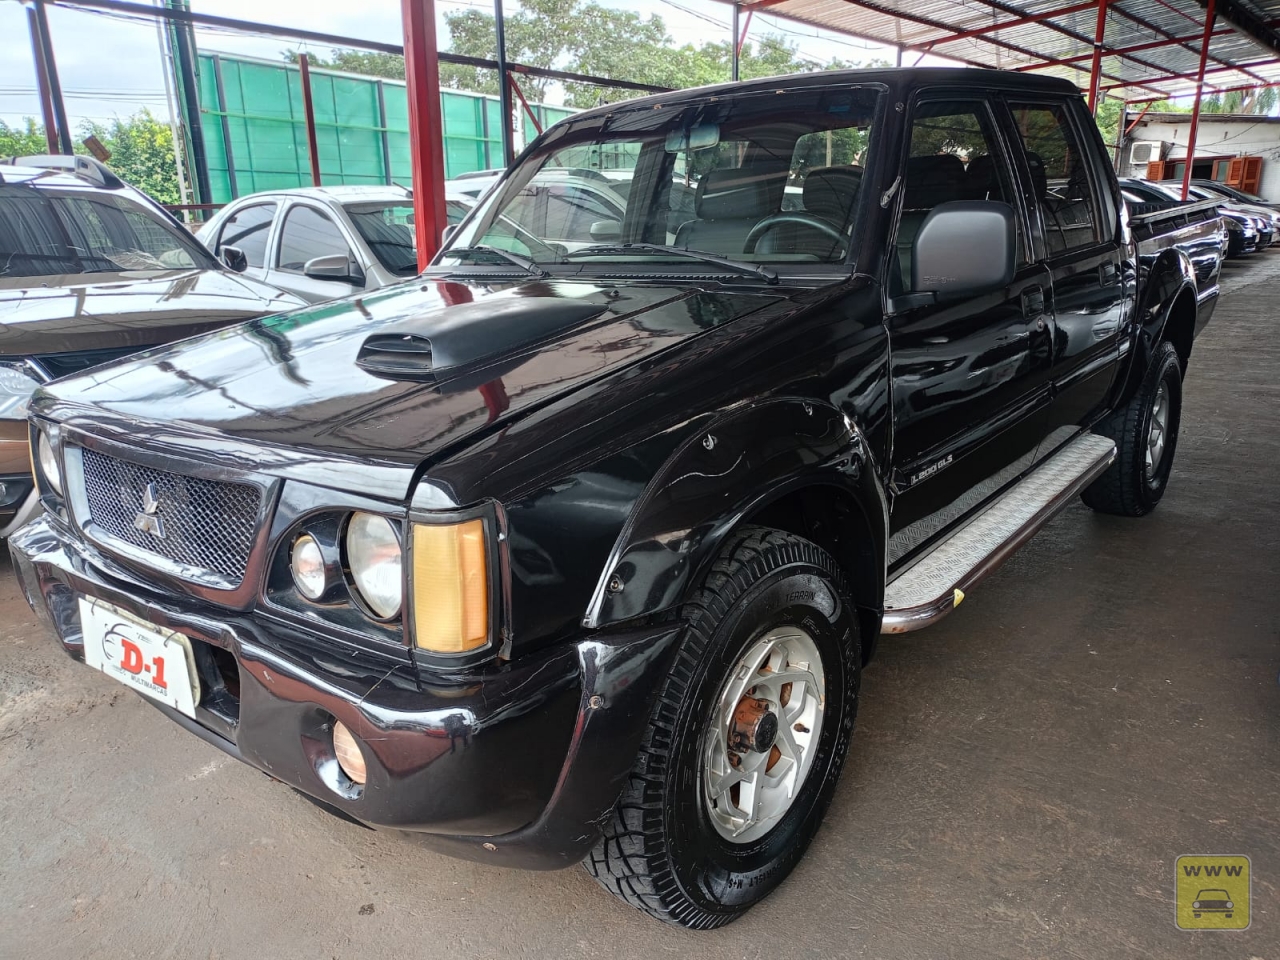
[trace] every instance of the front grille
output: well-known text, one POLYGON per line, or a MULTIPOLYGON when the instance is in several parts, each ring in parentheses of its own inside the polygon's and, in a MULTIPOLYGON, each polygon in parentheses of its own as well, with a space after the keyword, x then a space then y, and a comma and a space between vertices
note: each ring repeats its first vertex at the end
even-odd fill
POLYGON ((254 537, 261 503, 261 490, 245 483, 211 480, 179 475, 111 457, 87 448, 81 448, 85 494, 93 526, 104 534, 196 572, 210 572, 230 587, 243 581, 254 537), (154 505, 148 529, 141 529, 137 522, 149 499, 154 505))

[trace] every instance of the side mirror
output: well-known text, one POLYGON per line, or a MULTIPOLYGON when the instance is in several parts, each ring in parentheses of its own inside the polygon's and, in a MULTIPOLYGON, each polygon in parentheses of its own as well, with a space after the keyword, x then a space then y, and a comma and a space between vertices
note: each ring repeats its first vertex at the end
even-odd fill
POLYGON ((609 219, 593 222, 590 228, 590 235, 593 240, 602 242, 615 241, 621 238, 621 224, 616 220, 609 219))
POLYGON ((225 265, 231 270, 238 273, 244 272, 248 266, 247 256, 242 249, 234 246, 223 246, 221 250, 221 258, 225 265))
POLYGON ((344 254, 335 254, 313 258, 305 263, 303 270, 304 275, 311 279, 339 281, 362 286, 365 279, 363 273, 352 262, 349 256, 344 254))
POLYGON ((453 236, 456 234, 460 224, 448 224, 443 228, 441 236, 441 245, 443 246, 449 243, 453 236))
POLYGON ((1011 283, 1016 270, 1016 236, 1014 214, 1011 206, 1002 201, 948 201, 934 207, 925 218, 915 238, 912 261, 912 298, 928 294, 932 303, 992 292, 1011 283))

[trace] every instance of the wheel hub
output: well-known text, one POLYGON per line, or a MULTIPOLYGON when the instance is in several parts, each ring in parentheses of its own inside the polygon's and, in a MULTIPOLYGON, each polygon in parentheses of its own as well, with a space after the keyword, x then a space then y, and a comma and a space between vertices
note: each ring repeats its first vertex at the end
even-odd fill
POLYGON ((778 717, 769 710, 769 701, 761 698, 745 697, 736 706, 728 744, 732 753, 737 754, 748 752, 763 753, 772 749, 778 733, 778 717))
POLYGON ((796 626, 775 628, 750 645, 726 679, 712 707, 703 736, 701 781, 704 806, 714 828, 725 840, 747 844, 767 834, 790 809, 810 773, 821 734, 825 704, 825 674, 817 644, 808 633, 796 626))

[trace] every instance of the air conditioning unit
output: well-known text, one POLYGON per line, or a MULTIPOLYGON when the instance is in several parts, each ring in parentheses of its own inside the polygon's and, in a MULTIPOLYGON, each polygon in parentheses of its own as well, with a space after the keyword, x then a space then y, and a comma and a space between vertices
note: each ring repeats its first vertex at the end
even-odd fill
POLYGON ((1136 141, 1131 145, 1130 162, 1136 165, 1143 165, 1163 159, 1164 151, 1168 145, 1163 141, 1146 141, 1136 141))

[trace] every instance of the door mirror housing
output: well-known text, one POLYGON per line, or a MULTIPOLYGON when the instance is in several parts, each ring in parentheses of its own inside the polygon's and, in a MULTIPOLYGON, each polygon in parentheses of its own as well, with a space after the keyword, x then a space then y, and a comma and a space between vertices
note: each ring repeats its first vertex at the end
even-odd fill
POLYGON ((303 269, 304 275, 311 279, 339 281, 363 286, 365 278, 362 271, 354 264, 349 256, 344 254, 333 254, 314 258, 306 262, 303 269))
POLYGON ((611 219, 607 219, 593 222, 590 227, 590 237, 596 241, 615 241, 621 238, 621 222, 611 219))
POLYGON ((234 246, 223 246, 221 249, 221 259, 228 269, 238 273, 244 272, 248 266, 247 256, 242 249, 234 246))
POLYGON ((923 222, 915 239, 912 260, 912 295, 932 295, 932 302, 951 301, 994 291, 1012 282, 1016 269, 1016 236, 1014 212, 1009 204, 997 201, 977 200, 945 202, 933 208, 923 222))

